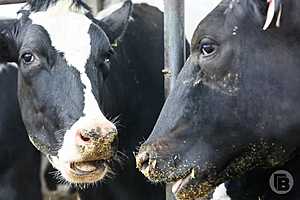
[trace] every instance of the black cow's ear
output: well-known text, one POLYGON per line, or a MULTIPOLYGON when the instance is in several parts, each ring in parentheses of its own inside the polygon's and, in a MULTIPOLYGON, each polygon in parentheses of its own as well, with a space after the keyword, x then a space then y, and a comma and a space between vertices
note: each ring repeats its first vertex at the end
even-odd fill
POLYGON ((9 20, 11 21, 6 20, 4 21, 0 21, 0 63, 12 62, 16 62, 18 61, 16 39, 17 31, 16 24, 16 20, 9 20))
POLYGON ((110 40, 111 44, 121 39, 125 32, 127 28, 132 11, 133 6, 131 1, 125 1, 121 7, 111 12, 110 13, 110 9, 102 11, 96 16, 98 23, 107 35, 110 40), (109 13, 108 15, 106 14, 109 13))

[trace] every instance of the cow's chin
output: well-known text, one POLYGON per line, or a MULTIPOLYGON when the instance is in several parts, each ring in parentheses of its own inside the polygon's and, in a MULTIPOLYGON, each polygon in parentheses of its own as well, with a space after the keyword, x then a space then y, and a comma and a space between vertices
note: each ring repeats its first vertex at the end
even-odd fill
POLYGON ((109 167, 108 166, 106 162, 102 160, 86 161, 80 161, 68 162, 62 161, 57 157, 53 156, 49 156, 48 158, 50 162, 53 166, 55 168, 59 171, 64 179, 69 182, 75 184, 85 184, 94 183, 103 179, 108 172, 109 167))
POLYGON ((211 194, 217 186, 218 184, 222 183, 221 179, 220 179, 216 177, 210 177, 208 180, 207 177, 202 175, 200 178, 200 176, 196 171, 194 168, 188 171, 190 172, 185 176, 181 178, 174 182, 170 182, 170 183, 172 187, 172 192, 176 198, 178 200, 197 200, 204 199, 208 198, 209 194, 211 194))

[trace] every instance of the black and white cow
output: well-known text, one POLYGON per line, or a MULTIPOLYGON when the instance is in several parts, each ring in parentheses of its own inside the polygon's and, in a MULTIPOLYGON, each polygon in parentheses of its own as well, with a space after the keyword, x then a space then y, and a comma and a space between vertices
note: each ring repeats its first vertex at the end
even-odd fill
POLYGON ((82 195, 83 199, 99 198, 108 199, 152 199, 158 200, 164 198, 164 193, 160 187, 151 186, 136 171, 132 153, 139 141, 143 140, 153 127, 164 100, 163 79, 161 71, 163 67, 163 15, 158 9, 145 5, 133 5, 127 1, 121 8, 99 20, 94 19, 88 8, 82 1, 60 0, 36 1, 32 0, 28 6, 30 11, 22 11, 19 20, 8 27, 0 31, 0 50, 6 54, 0 54, 0 62, 16 62, 19 66, 19 73, 18 96, 23 119, 32 143, 49 158, 54 167, 58 169, 64 179, 71 183, 77 184, 94 183, 103 179, 114 171, 118 171, 118 177, 106 184, 102 184, 96 191, 82 195), (124 152, 128 158, 123 170, 118 170, 113 161, 118 160, 117 149, 118 140, 116 126, 106 118, 103 112, 110 117, 120 116, 119 141, 119 149, 124 152), (128 25, 130 14, 132 18, 128 25), (113 50, 112 44, 116 46, 113 50))
MULTIPOLYGON (((299 199, 300 188, 299 184, 300 176, 299 172, 300 116, 300 94, 299 90, 300 78, 300 28, 300 18, 299 14, 300 4, 298 0, 283 1, 249 0, 238 1, 232 0, 223 0, 205 19, 201 21, 193 36, 191 47, 192 52, 179 75, 173 90, 167 100, 151 135, 141 147, 137 159, 137 164, 139 168, 151 181, 173 183, 172 191, 179 200, 207 199, 217 185, 225 181, 235 180, 238 176, 237 187, 244 190, 255 199, 275 199, 294 200, 299 199), (279 195, 276 190, 281 192, 276 185, 276 181, 270 174, 279 169, 289 171, 294 178, 294 184, 283 174, 286 189, 293 188, 288 193, 279 195), (250 194, 251 188, 256 193, 250 194)), ((228 193, 232 193, 235 187, 230 187, 228 193)))

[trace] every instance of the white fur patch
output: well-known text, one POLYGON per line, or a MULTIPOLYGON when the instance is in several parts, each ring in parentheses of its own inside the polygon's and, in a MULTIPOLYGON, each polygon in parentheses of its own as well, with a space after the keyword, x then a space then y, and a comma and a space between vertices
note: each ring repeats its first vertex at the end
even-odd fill
POLYGON ((231 200, 231 198, 227 195, 227 191, 224 183, 220 185, 215 189, 215 190, 213 194, 213 196, 212 200, 231 200))
POLYGON ((71 0, 67 0, 65 1, 60 1, 54 6, 45 11, 33 13, 29 16, 33 23, 42 26, 48 33, 52 42, 52 46, 57 50, 64 53, 64 56, 68 64, 77 69, 80 73, 81 80, 85 87, 84 92, 84 108, 83 112, 84 116, 79 119, 65 134, 62 147, 58 153, 59 158, 67 161, 79 159, 80 156, 79 151, 75 144, 75 136, 76 130, 80 128, 81 120, 86 121, 87 118, 103 120, 109 121, 104 116, 100 109, 96 100, 92 92, 92 88, 91 83, 85 71, 85 66, 91 53, 91 39, 88 32, 92 23, 91 20, 81 13, 73 12, 66 3, 71 0), (59 2, 63 2, 65 4, 59 3, 59 2))

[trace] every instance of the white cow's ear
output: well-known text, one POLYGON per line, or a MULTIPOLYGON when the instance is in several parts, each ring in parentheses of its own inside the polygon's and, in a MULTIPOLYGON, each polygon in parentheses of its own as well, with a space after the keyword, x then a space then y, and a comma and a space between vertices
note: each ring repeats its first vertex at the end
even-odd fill
POLYGON ((17 36, 16 20, 0 20, 0 63, 13 62, 17 62, 18 58, 17 59, 16 34, 17 36))
POLYGON ((115 43, 116 41, 121 39, 125 32, 127 28, 132 11, 133 7, 132 3, 131 1, 127 1, 121 4, 117 4, 109 8, 102 11, 96 16, 96 21, 97 19, 98 23, 107 35, 110 40, 111 43, 115 43))

